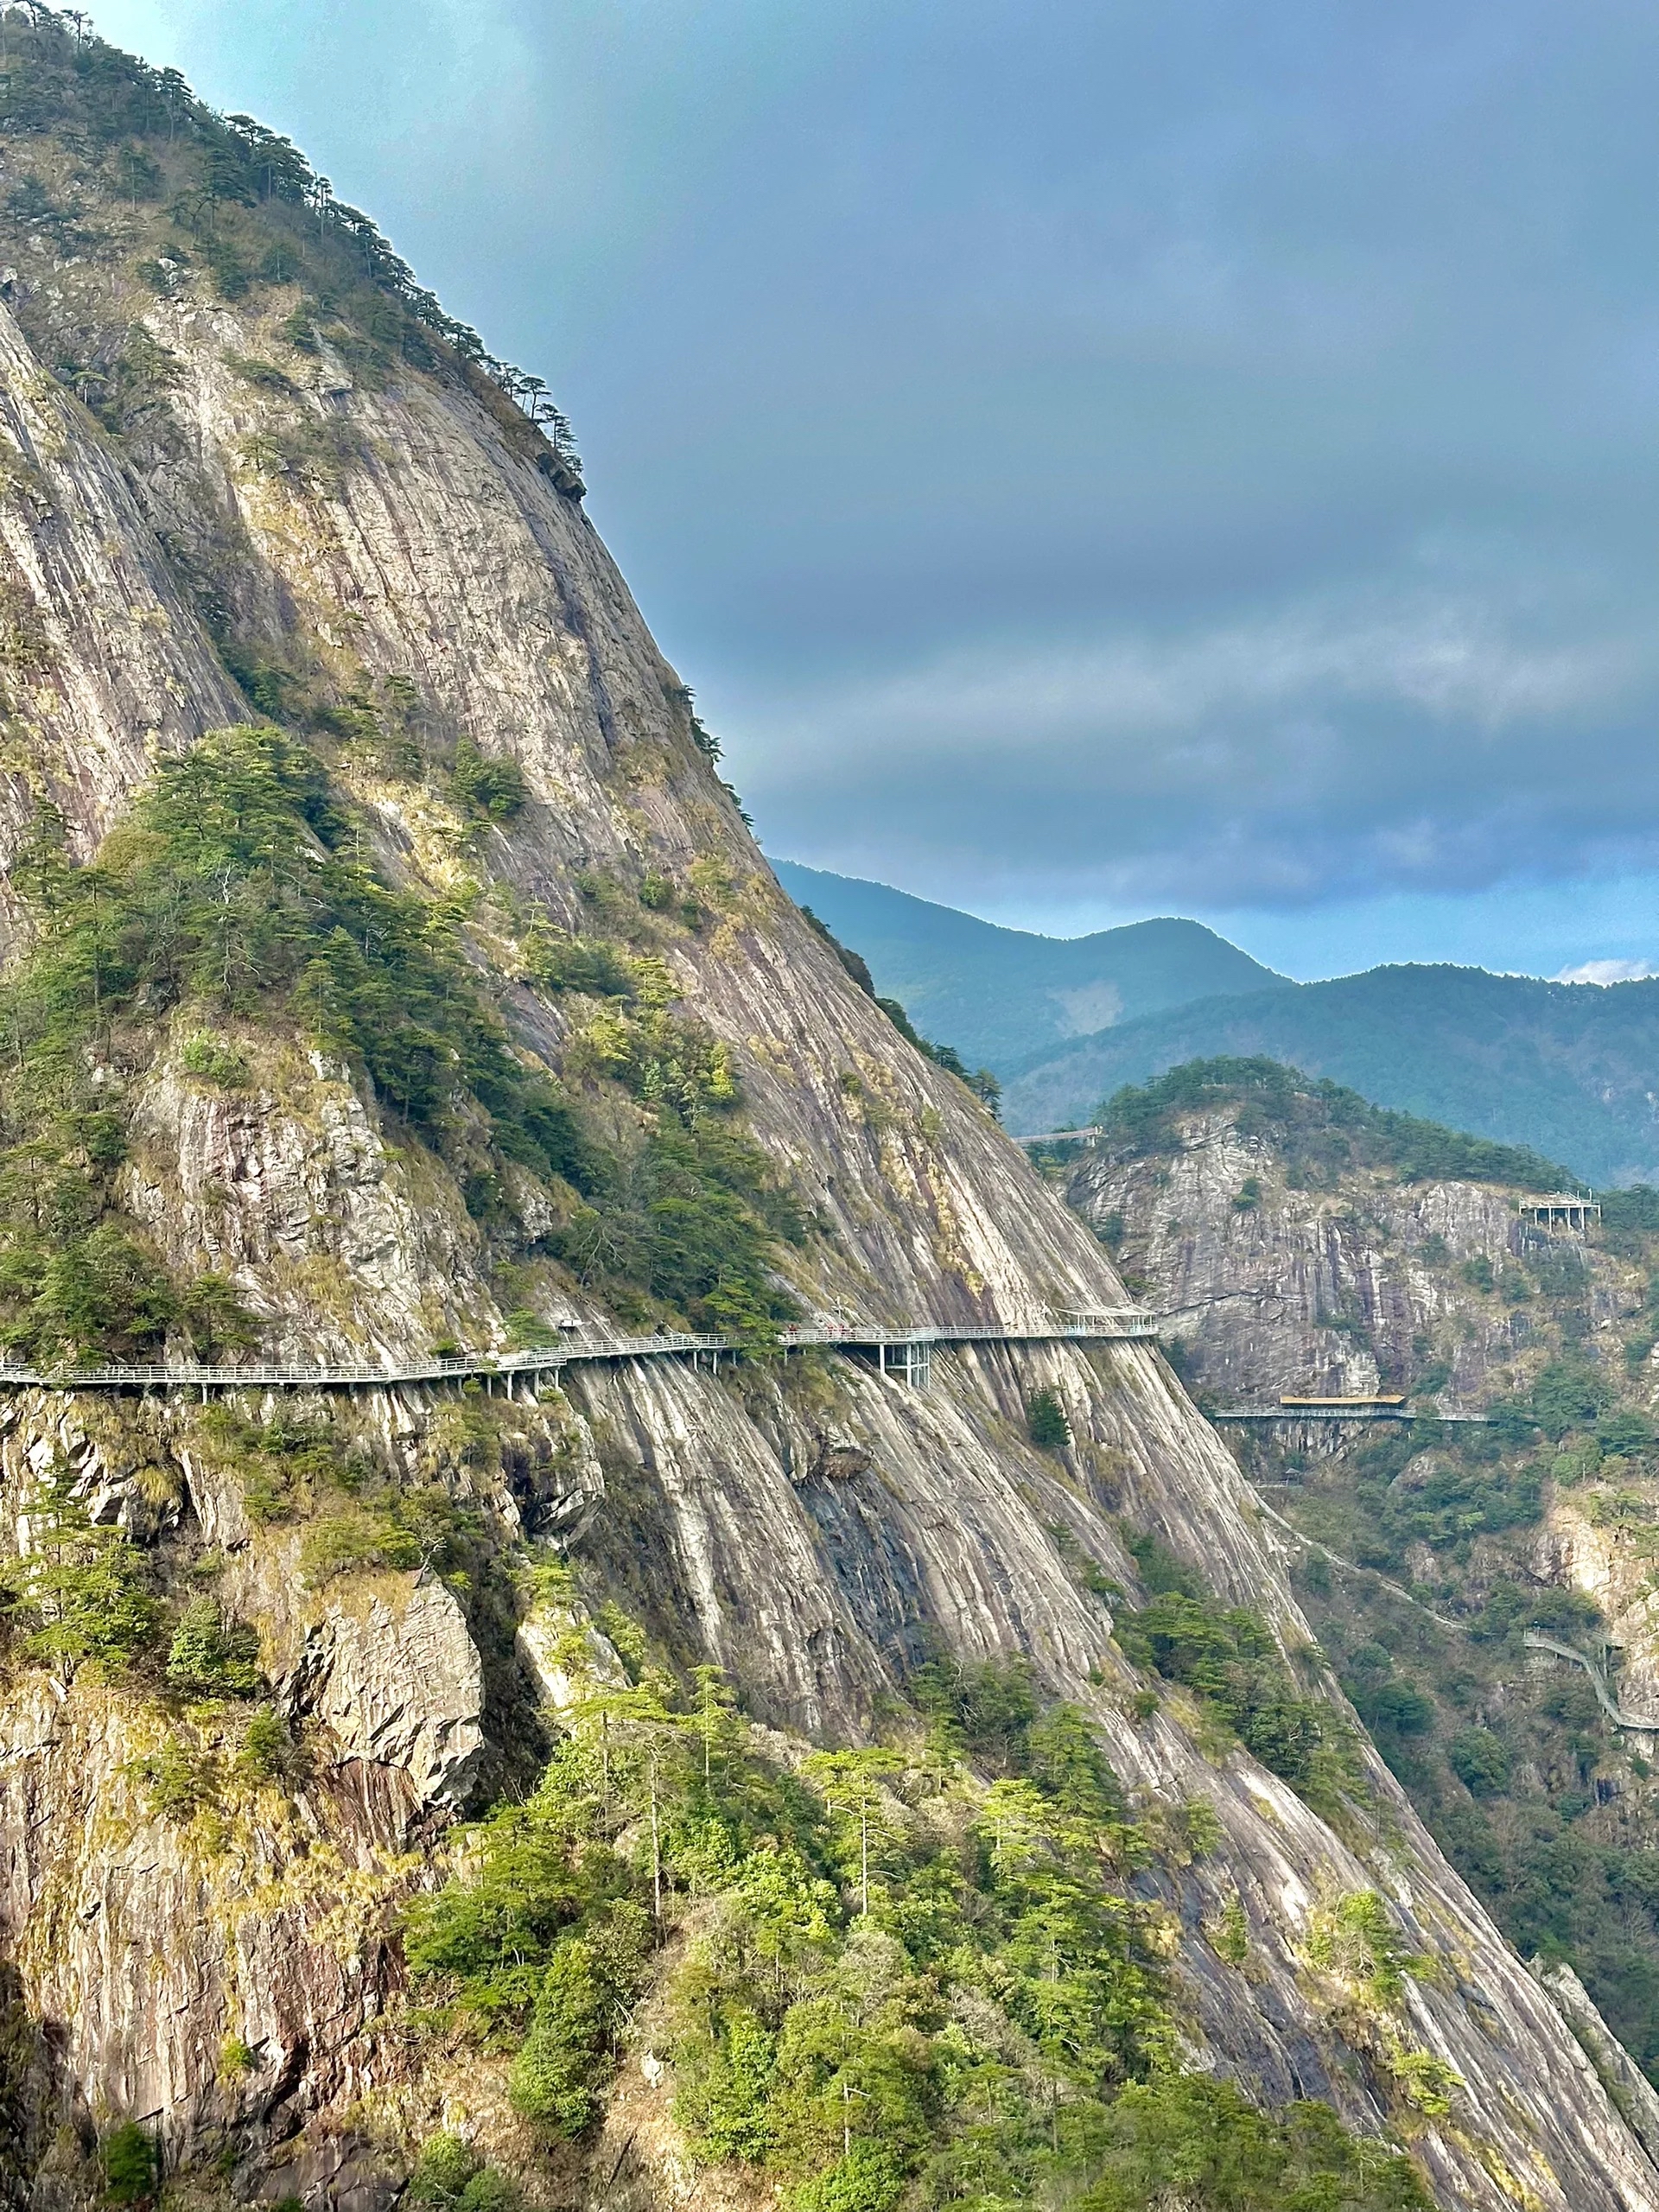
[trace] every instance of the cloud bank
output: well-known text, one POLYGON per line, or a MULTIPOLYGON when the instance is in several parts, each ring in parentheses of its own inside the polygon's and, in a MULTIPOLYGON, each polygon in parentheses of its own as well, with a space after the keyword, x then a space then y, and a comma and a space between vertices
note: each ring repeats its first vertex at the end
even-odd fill
MULTIPOLYGON (((851 0, 828 10, 783 0, 110 0, 99 25, 293 132, 496 346, 547 377, 582 434, 596 518, 708 717, 772 849, 982 908, 1305 913, 1421 899, 1426 956, 1446 899, 1659 869, 1659 314, 1651 282, 1657 16, 1637 0, 1195 1, 1155 10, 1128 1, 851 0)), ((1554 960, 1632 955, 1639 946, 1563 944, 1554 960)))

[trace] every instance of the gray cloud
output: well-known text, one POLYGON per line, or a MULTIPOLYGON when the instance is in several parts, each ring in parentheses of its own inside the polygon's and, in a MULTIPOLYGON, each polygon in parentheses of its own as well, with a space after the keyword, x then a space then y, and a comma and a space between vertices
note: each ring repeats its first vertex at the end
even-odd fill
POLYGON ((1518 874, 1637 867, 1651 850, 1659 815, 1659 751, 1643 742, 1659 682, 1659 635, 1599 607, 1551 631, 1497 579, 1485 595, 1467 587, 1353 588, 1153 632, 956 645, 909 670, 747 702, 739 725, 769 733, 741 762, 749 795, 788 849, 809 844, 833 863, 880 874, 918 851, 958 855, 976 873, 1038 899, 1096 895, 1113 906, 1267 905, 1361 896, 1379 887, 1467 888, 1518 874))
POLYGON ((1658 861, 1659 310, 1649 276, 1656 183, 1651 122, 1659 20, 1638 0, 1354 0, 1053 1, 932 0, 115 0, 99 23, 293 131, 491 340, 549 377, 582 435, 596 518, 705 709, 773 849, 895 879, 972 906, 1254 908, 1419 898, 1429 952, 1445 893, 1658 861))

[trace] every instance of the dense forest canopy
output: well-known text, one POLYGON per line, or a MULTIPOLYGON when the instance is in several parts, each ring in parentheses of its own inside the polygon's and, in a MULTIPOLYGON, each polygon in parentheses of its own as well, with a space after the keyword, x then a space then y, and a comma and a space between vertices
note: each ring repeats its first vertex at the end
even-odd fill
POLYGON ((1259 1055, 1187 1060, 1142 1086, 1123 1085, 1099 1107, 1096 1122, 1112 1141, 1135 1152, 1151 1153, 1171 1144, 1182 1116, 1230 1109, 1241 1134, 1268 1133, 1292 1161, 1317 1156, 1327 1169, 1370 1165, 1391 1168, 1406 1182, 1459 1179, 1504 1184, 1536 1191, 1573 1191, 1581 1187, 1569 1170, 1526 1147, 1499 1144, 1412 1115, 1377 1107, 1351 1090, 1259 1055))

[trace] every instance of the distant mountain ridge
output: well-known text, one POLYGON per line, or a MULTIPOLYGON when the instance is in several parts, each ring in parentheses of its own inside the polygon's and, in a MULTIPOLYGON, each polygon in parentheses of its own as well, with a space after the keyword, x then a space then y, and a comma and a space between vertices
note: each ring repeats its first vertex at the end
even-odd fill
POLYGON ((1376 1103, 1537 1151, 1600 1185, 1659 1179, 1659 979, 1606 985, 1562 983, 1451 966, 1386 966, 1341 979, 1207 999, 1125 1022, 1054 1051, 1035 1052, 1005 1081, 1004 1116, 1011 1130, 1027 1133, 1081 1121, 1122 1084, 1140 1084, 1187 1059, 1264 1055, 1350 1086, 1376 1103))
POLYGON ((899 1000, 919 1030, 953 1046, 969 1065, 986 1064, 1000 1076, 1046 1049, 1197 1000, 1289 987, 1286 980, 1198 923, 1178 918, 1152 919, 1075 938, 1056 938, 1004 928, 879 883, 849 878, 785 861, 772 863, 783 888, 868 962, 879 994, 899 1000))

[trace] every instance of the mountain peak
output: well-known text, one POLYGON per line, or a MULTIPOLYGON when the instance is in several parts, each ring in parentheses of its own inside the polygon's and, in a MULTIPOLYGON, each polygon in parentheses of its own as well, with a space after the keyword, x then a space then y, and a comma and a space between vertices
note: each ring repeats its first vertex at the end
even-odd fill
POLYGON ((881 994, 899 1000, 920 1028, 1000 1075, 1043 1047, 1199 998, 1272 988, 1286 981, 1197 921, 1160 917, 1066 939, 1009 929, 889 887, 785 861, 773 862, 779 881, 868 963, 881 994))

